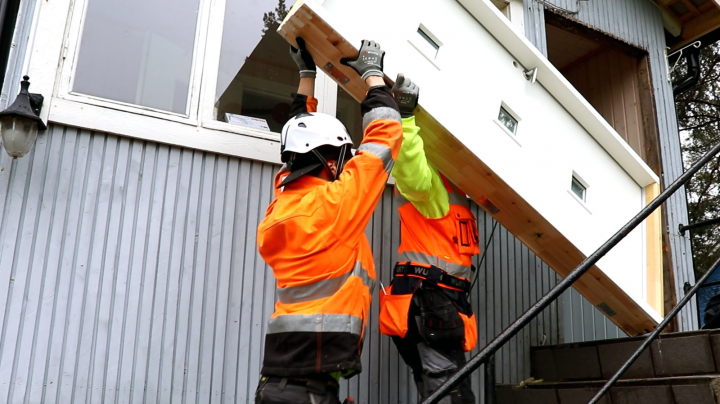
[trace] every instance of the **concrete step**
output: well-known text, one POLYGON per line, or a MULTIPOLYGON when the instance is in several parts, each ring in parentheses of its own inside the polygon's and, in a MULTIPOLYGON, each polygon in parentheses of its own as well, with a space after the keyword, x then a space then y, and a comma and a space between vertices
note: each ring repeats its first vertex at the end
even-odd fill
MULTIPOLYGON (((641 336, 637 337, 531 348, 531 362, 532 376, 547 382, 586 381, 591 380, 606 380, 612 376, 642 343, 646 339, 641 336)), ((623 375, 623 379, 646 379, 662 377, 697 375, 720 373, 720 330, 662 334, 649 348, 645 350, 631 368, 623 375)))
MULTIPOLYGON (((700 376, 621 380, 601 399, 600 404, 719 404, 718 393, 720 393, 720 374, 700 376)), ((603 385, 605 381, 586 381, 582 382, 545 383, 533 385, 523 388, 506 385, 498 385, 496 391, 497 404, 586 404, 603 385)))

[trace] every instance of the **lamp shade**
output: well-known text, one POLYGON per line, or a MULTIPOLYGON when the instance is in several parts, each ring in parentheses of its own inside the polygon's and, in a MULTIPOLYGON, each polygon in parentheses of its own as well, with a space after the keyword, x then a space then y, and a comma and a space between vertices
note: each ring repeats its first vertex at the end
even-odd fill
POLYGON ((5 149, 10 156, 15 158, 22 157, 30 151, 36 140, 38 132, 38 127, 36 122, 25 118, 8 116, 0 118, 0 132, 2 136, 3 145, 5 149))
POLYGON ((43 101, 43 97, 38 94, 30 94, 28 91, 30 85, 28 76, 24 76, 24 80, 21 83, 21 91, 11 106, 5 110, 0 112, 0 134, 2 137, 4 147, 9 155, 13 157, 21 157, 28 153, 34 144, 39 130, 46 130, 47 127, 39 116, 43 101))

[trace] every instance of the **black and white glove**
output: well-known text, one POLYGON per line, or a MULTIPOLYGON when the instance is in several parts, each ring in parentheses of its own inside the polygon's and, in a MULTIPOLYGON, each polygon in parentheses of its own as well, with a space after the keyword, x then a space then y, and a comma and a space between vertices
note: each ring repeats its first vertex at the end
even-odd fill
POLYGON ((391 91, 396 102, 402 118, 407 118, 413 115, 413 111, 418 106, 419 91, 419 87, 409 79, 406 79, 401 72, 397 77, 391 91))
POLYGON ((373 76, 383 77, 383 61, 385 53, 375 41, 363 40, 359 52, 358 56, 355 60, 347 59, 342 59, 340 63, 351 67, 360 74, 363 80, 373 76))
POLYGON ((297 36, 296 41, 299 47, 297 48, 290 46, 290 54, 298 67, 300 78, 306 77, 315 78, 316 76, 316 65, 312 57, 306 48, 304 39, 297 36))

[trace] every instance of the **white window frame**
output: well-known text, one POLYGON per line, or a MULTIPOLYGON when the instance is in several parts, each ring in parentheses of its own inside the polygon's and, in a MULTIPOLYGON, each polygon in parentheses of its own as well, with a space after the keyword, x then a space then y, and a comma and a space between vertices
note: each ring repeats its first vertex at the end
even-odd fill
POLYGON ((505 134, 511 139, 519 146, 522 147, 522 144, 519 136, 520 132, 520 125, 522 118, 517 114, 513 108, 509 107, 507 103, 501 100, 500 108, 498 108, 497 112, 493 118, 493 121, 502 131, 505 134), (499 115, 502 108, 516 121, 516 125, 515 132, 510 131, 499 119, 499 115))
MULTIPOLYGON (((48 121, 157 142, 279 164, 279 133, 243 127, 215 120, 213 116, 221 50, 221 46, 207 46, 222 42, 226 2, 235 0, 199 0, 199 9, 188 94, 187 114, 182 114, 71 92, 81 45, 81 38, 89 0, 55 0, 51 2, 38 2, 38 17, 35 27, 38 32, 32 51, 28 52, 27 63, 34 91, 46 95, 46 102, 40 118, 48 121)), ((319 99, 318 111, 335 115, 337 102, 337 84, 319 69, 314 96, 319 99)))
POLYGON ((588 183, 574 170, 572 170, 571 177, 571 181, 570 186, 567 191, 588 213, 592 214, 592 213, 588 205, 589 199, 589 191, 590 187, 588 183), (584 187, 584 200, 577 195, 572 189, 572 180, 574 179, 584 187))

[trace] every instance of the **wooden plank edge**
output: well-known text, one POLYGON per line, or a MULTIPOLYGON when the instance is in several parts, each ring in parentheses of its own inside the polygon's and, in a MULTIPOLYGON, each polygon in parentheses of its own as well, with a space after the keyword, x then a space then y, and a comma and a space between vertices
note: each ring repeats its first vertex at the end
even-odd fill
MULTIPOLYGON (((662 241, 662 207, 660 207, 646 219, 646 251, 647 255, 646 260, 647 267, 646 280, 646 291, 647 303, 662 316, 664 313, 664 291, 662 241)), ((646 205, 653 201, 660 193, 660 185, 657 183, 646 186, 645 190, 646 205)))

